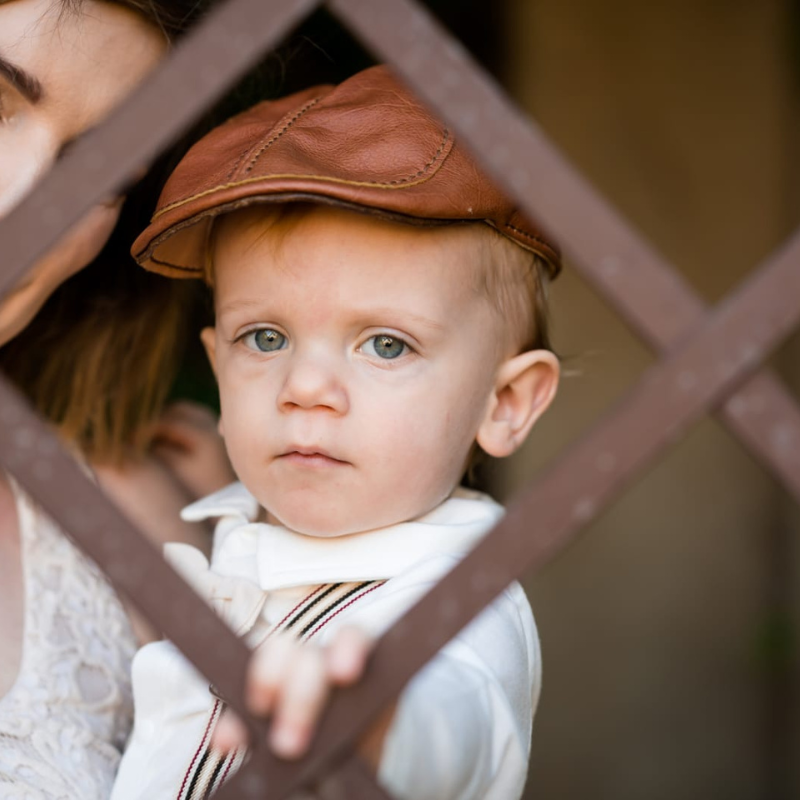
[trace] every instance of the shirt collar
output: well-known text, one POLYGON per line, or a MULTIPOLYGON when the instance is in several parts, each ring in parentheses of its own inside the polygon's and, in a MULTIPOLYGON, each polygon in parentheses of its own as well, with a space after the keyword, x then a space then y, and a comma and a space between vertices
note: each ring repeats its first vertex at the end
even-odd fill
POLYGON ((246 577, 267 591, 290 587, 322 583, 388 579, 396 576, 423 560, 440 556, 459 560, 494 526, 504 509, 486 495, 459 487, 449 498, 430 512, 414 520, 366 532, 337 537, 323 538, 300 534, 278 525, 255 522, 259 512, 258 502, 241 483, 236 483, 187 507, 181 515, 186 521, 198 521, 219 516, 212 561, 213 570, 222 575, 246 577))

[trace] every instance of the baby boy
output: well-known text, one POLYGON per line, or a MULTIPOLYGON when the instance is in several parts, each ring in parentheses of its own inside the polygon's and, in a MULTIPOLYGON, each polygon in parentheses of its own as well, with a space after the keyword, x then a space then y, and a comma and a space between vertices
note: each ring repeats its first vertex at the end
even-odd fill
MULTIPOLYGON (((357 75, 337 87, 321 86, 250 109, 209 134, 188 153, 167 184, 152 223, 133 246, 140 264, 173 277, 202 277, 213 287, 217 324, 202 335, 220 386, 222 435, 240 482, 186 509, 187 519, 219 518, 210 566, 201 553, 185 545, 172 545, 168 556, 232 627, 256 649, 249 690, 254 712, 274 714, 271 745, 280 756, 298 757, 308 744, 329 685, 359 679, 369 641, 384 632, 488 531, 503 512, 490 498, 459 486, 478 453, 499 457, 515 452, 555 394, 558 362, 546 346, 544 283, 558 269, 558 254, 493 185, 447 131, 381 66, 357 75)), ((530 608, 515 583, 422 670, 361 746, 383 785, 398 799, 514 800, 523 790, 540 678, 539 644, 530 608)), ((135 728, 112 799, 206 797, 238 766, 242 748, 217 746, 238 738, 230 723, 210 739, 225 706, 169 643, 160 642, 142 649, 134 662, 135 728)))

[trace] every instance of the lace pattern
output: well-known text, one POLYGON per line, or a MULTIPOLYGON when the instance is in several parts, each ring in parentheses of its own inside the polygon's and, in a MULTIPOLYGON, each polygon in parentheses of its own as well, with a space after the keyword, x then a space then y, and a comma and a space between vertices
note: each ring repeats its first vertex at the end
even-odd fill
POLYGON ((0 699, 0 798, 46 800, 105 800, 109 795, 119 760, 132 724, 130 662, 136 646, 130 623, 117 597, 97 568, 85 558, 41 511, 15 485, 23 565, 25 614, 23 647, 19 675, 9 692, 0 699))

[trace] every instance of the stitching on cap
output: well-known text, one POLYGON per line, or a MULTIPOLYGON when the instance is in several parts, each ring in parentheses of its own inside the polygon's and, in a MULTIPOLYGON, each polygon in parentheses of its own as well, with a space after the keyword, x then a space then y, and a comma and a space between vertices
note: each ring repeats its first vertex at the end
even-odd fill
POLYGON ((161 209, 153 215, 151 222, 155 221, 168 212, 188 203, 217 192, 267 180, 291 179, 296 180, 314 179, 334 184, 369 188, 376 187, 391 190, 398 190, 410 187, 424 182, 429 178, 423 177, 416 180, 406 179, 410 182, 401 185, 374 181, 352 181, 313 174, 299 174, 288 173, 271 175, 267 178, 259 176, 217 186, 175 202, 161 209))
POLYGON ((394 180, 389 182, 390 185, 396 185, 412 181, 420 177, 430 170, 440 156, 449 138, 449 130, 445 128, 442 142, 429 163, 416 173, 406 178, 394 180))
POLYGON ((290 119, 286 122, 282 129, 271 137, 255 154, 252 159, 245 172, 250 172, 264 151, 282 136, 298 119, 321 100, 321 97, 317 97, 304 106, 290 119))
POLYGON ((504 227, 514 231, 524 237, 535 241, 539 242, 550 249, 552 249, 552 247, 543 237, 528 233, 509 223, 504 223, 504 227))
MULTIPOLYGON (((551 279, 556 277, 562 269, 559 262, 557 250, 543 237, 528 233, 509 223, 503 223, 501 227, 512 231, 533 243, 531 246, 532 250, 546 261, 551 279)), ((523 247, 527 246, 523 244, 519 243, 523 247)))
MULTIPOLYGON (((242 151, 231 169, 226 176, 226 181, 232 180, 233 176, 239 168, 243 160, 252 150, 252 144, 242 151)), ((305 107, 301 108, 295 117, 291 119, 280 133, 274 138, 277 138, 301 115, 306 111, 315 103, 323 98, 319 97, 309 102, 305 107)), ((275 139, 263 146, 265 150, 275 139)), ((252 168, 252 164, 247 170, 249 172, 252 168)))
MULTIPOLYGON (((202 269, 198 267, 192 267, 180 265, 157 258, 154 254, 150 254, 149 260, 155 264, 180 271, 191 273, 201 273, 202 269)), ((554 252, 551 246, 542 238, 528 233, 509 223, 507 223, 503 226, 513 231, 524 237, 540 244, 548 251, 554 252)), ((550 255, 537 249, 535 252, 544 257, 548 264, 551 277, 555 277, 560 270, 559 265, 553 261, 550 255)))
POLYGON ((155 255, 151 255, 148 259, 157 265, 186 272, 197 273, 202 272, 202 269, 197 267, 192 267, 180 265, 156 258, 155 255))
POLYGON ((231 169, 226 176, 226 181, 232 180, 233 176, 240 166, 242 162, 252 148, 252 146, 248 146, 248 147, 244 149, 238 157, 234 165, 231 169))
MULTIPOLYGON (((402 188, 423 182, 421 178, 430 171, 440 157, 450 137, 449 131, 445 130, 442 142, 430 162, 415 174, 408 177, 387 182, 373 181, 353 181, 312 174, 295 174, 289 173, 266 176, 260 176, 233 182, 227 182, 201 192, 180 199, 157 211, 152 217, 151 223, 167 212, 187 203, 218 191, 234 188, 254 182, 265 180, 288 179, 317 179, 336 184, 354 186, 390 188, 402 188)), ((281 132, 263 146, 246 171, 249 172, 257 159, 289 126, 294 121, 303 113, 302 109, 296 117, 288 123, 281 132)), ((237 169, 242 156, 236 166, 226 177, 230 178, 237 169)), ((308 107, 317 102, 323 98, 316 98, 308 107)))

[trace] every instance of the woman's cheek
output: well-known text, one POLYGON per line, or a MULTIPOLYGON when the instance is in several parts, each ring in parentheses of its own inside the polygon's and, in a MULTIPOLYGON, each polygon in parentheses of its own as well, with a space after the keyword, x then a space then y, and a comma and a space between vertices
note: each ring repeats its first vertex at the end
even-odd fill
POLYGON ((95 259, 110 237, 118 220, 123 199, 119 198, 112 203, 95 206, 66 236, 46 258, 53 258, 53 265, 51 269, 53 289, 95 259))
POLYGON ((0 303, 0 346, 14 338, 28 325, 54 291, 66 280, 93 260, 101 250, 113 230, 119 214, 120 202, 110 206, 95 207, 69 234, 25 275, 0 303))
POLYGON ((0 136, 0 217, 6 216, 19 204, 54 163, 59 147, 50 132, 43 128, 28 124, 23 120, 11 120, 0 136))

